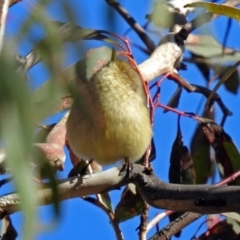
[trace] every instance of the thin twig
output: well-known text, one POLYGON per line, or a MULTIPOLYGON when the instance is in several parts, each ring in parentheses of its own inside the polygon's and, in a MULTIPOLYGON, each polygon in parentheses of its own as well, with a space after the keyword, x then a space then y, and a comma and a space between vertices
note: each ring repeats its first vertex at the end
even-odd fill
POLYGON ((114 213, 109 209, 99 196, 101 196, 102 195, 98 194, 98 198, 97 199, 90 197, 82 198, 85 200, 93 204, 103 210, 109 217, 111 223, 115 232, 117 240, 124 240, 123 235, 118 223, 115 219, 114 213))
POLYGON ((7 15, 10 2, 10 0, 1 0, 0 19, 0 53, 1 53, 3 45, 4 37, 5 28, 6 20, 7 15))

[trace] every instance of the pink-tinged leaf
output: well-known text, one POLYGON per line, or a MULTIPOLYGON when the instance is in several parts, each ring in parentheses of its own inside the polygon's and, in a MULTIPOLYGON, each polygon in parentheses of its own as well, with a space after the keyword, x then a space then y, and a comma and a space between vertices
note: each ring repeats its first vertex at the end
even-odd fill
POLYGON ((97 72, 104 66, 111 61, 112 53, 113 50, 109 48, 104 46, 104 47, 97 48, 89 50, 86 56, 86 77, 88 80, 92 78, 93 75, 97 72))

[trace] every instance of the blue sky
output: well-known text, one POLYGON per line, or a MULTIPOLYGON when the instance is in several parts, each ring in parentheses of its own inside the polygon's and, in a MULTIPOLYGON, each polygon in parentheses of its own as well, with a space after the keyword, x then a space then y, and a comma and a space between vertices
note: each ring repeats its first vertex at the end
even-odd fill
MULTIPOLYGON (((115 235, 106 215, 102 210, 80 199, 75 199, 61 203, 62 211, 61 217, 57 225, 53 230, 38 234, 36 240, 65 239, 69 239, 73 240, 78 239, 90 240, 99 239, 115 239, 115 235)), ((80 1, 68 0, 70 1, 59 1, 53 0, 48 6, 45 13, 54 20, 67 21, 62 4, 68 4, 75 14, 74 17, 81 26, 85 28, 103 29, 123 35, 129 27, 125 21, 102 0, 80 1), (108 16, 111 11, 111 17, 108 16)), ((169 113, 163 114, 162 110, 158 109, 155 116, 154 137, 157 150, 157 159, 153 162, 154 170, 158 177, 165 181, 168 181, 168 176, 169 158, 172 145, 176 135, 177 119, 177 115, 173 113, 169 113)), ((32 6, 37 2, 35 1, 24 0, 10 9, 7 22, 7 35, 13 37, 19 27, 27 16, 32 6)), ((133 1, 122 0, 121 3, 142 26, 146 23, 145 14, 151 12, 151 5, 152 1, 141 0, 133 1)), ((195 112, 200 102, 204 98, 199 94, 189 94, 184 91, 178 108, 184 111, 195 112)), ((83 56, 78 56, 71 44, 66 44, 66 66, 71 64, 82 58, 88 49, 99 46, 104 45, 102 42, 90 41, 83 43, 83 56)), ((239 127, 240 113, 234 112, 234 116, 228 118, 224 128, 227 133, 232 137, 238 147, 240 146, 240 131, 239 127)), ((44 81, 49 78, 41 63, 29 71, 28 75, 30 83, 33 89, 37 87, 44 81)), ((139 218, 137 217, 129 221, 119 224, 126 239, 138 239, 136 228, 139 226, 139 218)), ((194 120, 186 118, 181 118, 181 125, 184 143, 189 147, 192 135, 197 124, 194 120)), ((205 81, 200 73, 194 65, 188 63, 188 71, 182 71, 179 73, 191 83, 205 85, 205 81)), ((221 17, 210 24, 209 31, 221 43, 225 32, 218 29, 225 29, 227 18, 221 17)), ((233 111, 239 107, 240 97, 226 92, 223 86, 217 91, 223 99, 226 105, 233 111)), ((170 81, 164 81, 161 90, 161 102, 166 104, 177 87, 176 84, 170 81)), ((237 21, 232 21, 232 28, 228 39, 227 46, 230 47, 239 48, 239 26, 237 21)), ((41 221, 38 226, 51 224, 52 216, 52 206, 38 208, 41 221)), ((194 233, 197 226, 205 220, 202 217, 198 222, 193 224, 192 227, 185 229, 180 239, 189 239, 194 233)), ((12 216, 13 223, 20 235, 21 224, 24 220, 21 213, 17 213, 12 216)), ((32 49, 32 45, 29 41, 28 43, 21 43, 18 50, 19 54, 25 55, 32 49)), ((139 64, 148 57, 133 47, 133 54, 139 64)), ((121 191, 116 190, 111 193, 112 200, 115 207, 120 198, 121 191)), ((35 27, 31 33, 35 38, 40 40, 43 36, 41 29, 35 27)), ((66 177, 72 166, 67 158, 66 165, 66 170, 58 176, 62 178, 66 177)), ((141 41, 134 32, 131 32, 128 37, 133 41, 143 46, 141 41)), ((161 210, 151 208, 149 219, 151 220, 161 210)), ((217 106, 216 109, 216 122, 219 123, 222 115, 217 106)), ((160 222, 160 227, 164 226, 168 221, 167 219, 160 222)), ((55 122, 59 116, 47 120, 55 122)), ((154 232, 154 230, 148 234, 149 238, 154 232)), ((159 40, 155 38, 156 44, 159 40)))

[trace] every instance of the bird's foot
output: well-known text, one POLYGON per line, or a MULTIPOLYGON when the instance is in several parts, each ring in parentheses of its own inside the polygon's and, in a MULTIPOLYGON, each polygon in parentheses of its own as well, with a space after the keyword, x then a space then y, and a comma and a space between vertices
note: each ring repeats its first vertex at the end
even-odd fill
POLYGON ((126 170, 126 175, 129 179, 131 173, 132 173, 133 168, 133 164, 131 160, 129 159, 131 158, 126 157, 125 159, 125 163, 123 165, 122 169, 120 171, 120 175, 122 175, 126 170))

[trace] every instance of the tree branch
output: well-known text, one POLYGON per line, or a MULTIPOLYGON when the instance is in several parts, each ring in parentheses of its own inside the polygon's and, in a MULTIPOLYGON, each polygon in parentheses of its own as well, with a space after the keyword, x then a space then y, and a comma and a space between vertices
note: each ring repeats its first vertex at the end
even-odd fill
POLYGON ((124 19, 129 25, 136 33, 143 42, 148 49, 150 53, 152 53, 156 47, 154 43, 145 31, 145 29, 141 27, 141 25, 136 22, 136 21, 127 11, 118 1, 114 0, 106 0, 106 2, 116 10, 124 19))
MULTIPOLYGON (((100 173, 93 174, 82 177, 75 177, 58 181, 58 186, 60 195, 59 197, 61 201, 69 199, 88 195, 101 193, 115 189, 125 185, 130 182, 132 182, 136 185, 139 192, 145 201, 150 205, 156 208, 168 209, 173 211, 194 212, 204 214, 208 214, 226 212, 240 212, 240 186, 219 186, 197 185, 185 185, 165 183, 158 179, 154 174, 150 173, 141 165, 133 164, 133 170, 130 174, 129 178, 123 174, 120 174, 121 167, 115 167, 100 173)), ((0 218, 20 210, 20 199, 18 193, 12 193, 0 197, 0 218)), ((53 198, 51 189, 45 184, 45 188, 39 189, 36 195, 40 205, 45 205, 53 203, 53 198)))

